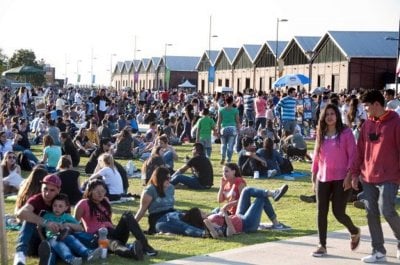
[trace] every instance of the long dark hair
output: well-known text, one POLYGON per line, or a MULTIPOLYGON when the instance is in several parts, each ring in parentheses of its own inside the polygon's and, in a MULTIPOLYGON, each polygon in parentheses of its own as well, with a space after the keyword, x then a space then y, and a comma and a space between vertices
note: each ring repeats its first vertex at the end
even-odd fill
POLYGON ((201 211, 198 207, 194 207, 190 209, 186 211, 185 211, 181 218, 182 221, 198 228, 203 229, 204 229, 204 225, 203 218, 201 212, 201 211))
POLYGON ((30 197, 36 194, 41 192, 41 182, 43 179, 48 173, 46 169, 41 166, 35 166, 29 175, 23 183, 22 187, 19 190, 16 202, 16 209, 20 209, 26 202, 30 197))
POLYGON ((341 114, 338 108, 335 104, 329 103, 323 108, 323 109, 319 118, 318 127, 317 127, 316 148, 317 152, 319 153, 321 147, 325 139, 325 137, 327 133, 328 127, 325 121, 326 113, 328 109, 330 109, 334 110, 336 117, 336 122, 335 129, 336 127, 337 136, 336 140, 340 143, 340 136, 346 127, 343 123, 341 118, 341 114))
POLYGON ((263 147, 265 150, 266 154, 266 158, 268 158, 268 159, 272 158, 274 148, 273 147, 273 140, 270 138, 265 138, 263 143, 263 147))
POLYGON ((107 194, 108 192, 108 188, 104 181, 100 179, 94 179, 90 181, 89 182, 84 193, 82 197, 86 199, 88 199, 88 203, 91 217, 92 216, 96 216, 97 213, 99 213, 106 216, 105 217, 111 222, 111 206, 107 199, 105 197, 100 203, 106 210, 108 215, 99 209, 97 205, 92 201, 92 194, 94 189, 98 186, 102 186, 106 191, 107 194))
POLYGON ((231 163, 227 162, 229 163, 225 163, 225 165, 223 165, 235 171, 235 178, 240 177, 242 177, 242 175, 241 171, 239 167, 236 163, 231 163))
POLYGON ((153 173, 150 179, 150 183, 156 188, 157 192, 160 197, 165 197, 164 187, 164 183, 170 176, 170 172, 168 168, 164 166, 161 166, 157 168, 156 169, 153 173))

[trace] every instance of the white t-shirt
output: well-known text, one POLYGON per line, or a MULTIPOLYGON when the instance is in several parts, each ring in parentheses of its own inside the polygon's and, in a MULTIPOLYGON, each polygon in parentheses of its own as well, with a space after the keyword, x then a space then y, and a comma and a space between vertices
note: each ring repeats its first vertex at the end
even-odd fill
POLYGON ((123 186, 122 178, 117 169, 115 167, 113 171, 110 167, 105 167, 96 173, 96 175, 101 175, 108 188, 111 195, 119 195, 123 193, 124 193, 123 186))

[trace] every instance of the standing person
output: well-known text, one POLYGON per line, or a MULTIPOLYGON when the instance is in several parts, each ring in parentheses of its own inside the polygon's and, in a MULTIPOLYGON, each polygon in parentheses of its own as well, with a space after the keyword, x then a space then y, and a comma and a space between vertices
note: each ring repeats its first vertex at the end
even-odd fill
POLYGON ((210 161, 205 154, 203 145, 200 143, 194 143, 192 150, 193 157, 182 167, 177 170, 171 177, 170 184, 175 185, 181 183, 185 185, 191 189, 210 189, 213 185, 213 169, 212 165, 210 161), (181 175, 187 171, 191 167, 194 176, 187 176, 181 175))
POLYGON ((183 130, 180 136, 180 141, 183 143, 186 137, 190 142, 191 138, 191 131, 192 123, 194 119, 193 106, 192 104, 187 104, 184 109, 184 112, 182 116, 182 121, 184 129, 183 130))
POLYGON ((255 129, 258 130, 261 125, 261 128, 265 128, 266 126, 266 116, 267 102, 264 98, 264 95, 262 90, 258 91, 258 95, 255 101, 254 100, 255 117, 256 121, 255 122, 255 129))
POLYGON ((360 241, 360 229, 354 225, 351 219, 346 213, 347 200, 351 193, 351 175, 350 170, 355 158, 356 152, 356 146, 354 137, 351 130, 342 123, 340 111, 336 105, 329 103, 322 111, 320 117, 317 132, 317 138, 314 153, 314 158, 312 166, 312 179, 313 187, 316 191, 317 199, 317 219, 319 238, 319 245, 316 250, 311 254, 315 257, 320 257, 327 254, 326 246, 327 230, 327 217, 329 209, 329 202, 332 201, 332 208, 335 218, 347 228, 351 235, 350 240, 350 246, 351 250, 355 250, 358 246, 360 241))
POLYGON ((245 120, 245 125, 247 126, 250 120, 251 121, 252 121, 254 125, 254 102, 253 89, 248 89, 243 98, 244 111, 243 116, 245 120))
POLYGON ((110 241, 108 248, 115 254, 122 257, 139 260, 143 260, 143 253, 149 256, 157 256, 157 251, 152 248, 136 220, 133 216, 131 212, 124 212, 119 220, 117 225, 114 225, 112 221, 112 208, 106 196, 107 191, 107 187, 103 180, 96 179, 89 182, 87 188, 84 193, 83 198, 76 206, 75 209, 74 217, 83 224, 85 231, 93 235, 97 233, 99 229, 105 227, 108 231, 107 236, 110 241), (126 245, 130 234, 134 236, 136 240, 131 247, 126 245))
MULTIPOLYGON (((367 220, 372 242, 372 254, 363 258, 362 261, 368 263, 372 263, 386 260, 386 252, 380 219, 381 214, 389 224, 396 238, 400 242, 400 223, 400 219, 395 207, 400 181, 400 169, 399 165, 400 157, 400 117, 393 110, 385 110, 384 103, 384 96, 377 90, 366 91, 360 98, 368 114, 368 118, 361 127, 357 144, 357 158, 352 171, 352 185, 355 190, 358 190, 359 175, 361 180, 365 198, 365 206, 367 214, 367 220)), ((400 259, 400 243, 398 243, 397 248, 397 258, 400 259)))
POLYGON ((280 117, 280 123, 282 124, 284 132, 285 131, 289 131, 291 135, 292 133, 293 135, 296 125, 296 106, 297 102, 296 97, 296 89, 292 87, 290 87, 288 91, 288 96, 284 97, 277 103, 275 107, 275 111, 276 117, 280 117))
POLYGON ((232 158, 235 139, 237 133, 240 129, 239 114, 237 108, 233 107, 233 96, 228 96, 225 100, 226 105, 218 110, 218 116, 217 125, 218 133, 221 139, 221 159, 220 164, 223 165, 227 156, 227 162, 231 162, 232 158))
POLYGON ((208 108, 204 108, 202 112, 202 117, 198 120, 197 125, 196 138, 196 142, 198 142, 202 144, 205 150, 206 155, 209 159, 211 157, 212 147, 211 139, 213 130, 214 130, 215 124, 214 120, 210 117, 209 116, 209 112, 208 108))
POLYGON ((111 100, 106 96, 106 91, 103 87, 100 91, 100 94, 93 98, 92 102, 96 105, 97 113, 99 118, 98 120, 100 123, 103 119, 107 111, 109 105, 111 104, 111 100))

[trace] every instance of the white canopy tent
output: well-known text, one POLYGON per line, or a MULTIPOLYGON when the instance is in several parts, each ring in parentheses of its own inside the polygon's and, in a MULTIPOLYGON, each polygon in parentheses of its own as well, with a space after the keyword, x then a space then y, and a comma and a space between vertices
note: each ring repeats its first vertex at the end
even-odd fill
POLYGON ((234 89, 230 87, 217 87, 216 90, 216 92, 225 93, 233 93, 234 91, 234 89))
POLYGON ((194 85, 189 81, 187 80, 181 84, 178 85, 179 88, 196 88, 196 85, 194 85))

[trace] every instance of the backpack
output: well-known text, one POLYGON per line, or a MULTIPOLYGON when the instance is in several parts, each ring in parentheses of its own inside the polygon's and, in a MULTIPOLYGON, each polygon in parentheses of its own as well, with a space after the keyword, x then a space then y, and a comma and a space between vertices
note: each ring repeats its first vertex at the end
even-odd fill
POLYGON ((33 169, 33 168, 30 161, 26 155, 22 152, 19 152, 17 156, 17 163, 21 168, 21 170, 28 171, 32 171, 33 169))
POLYGON ((281 165, 280 164, 280 169, 282 174, 288 174, 292 173, 293 169, 294 170, 293 166, 291 162, 288 158, 283 158, 283 161, 281 165))

